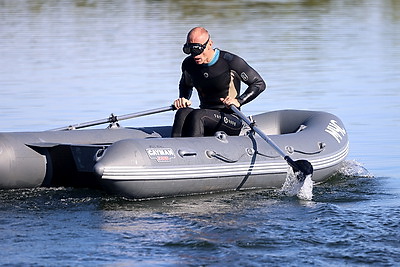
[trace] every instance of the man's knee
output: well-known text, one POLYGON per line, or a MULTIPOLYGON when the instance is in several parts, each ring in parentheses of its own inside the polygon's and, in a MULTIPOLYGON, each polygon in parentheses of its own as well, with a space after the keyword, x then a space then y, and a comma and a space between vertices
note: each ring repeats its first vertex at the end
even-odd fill
POLYGON ((175 115, 175 118, 178 119, 183 119, 183 120, 194 110, 191 108, 181 108, 179 109, 178 109, 175 115))
POLYGON ((188 115, 188 119, 195 121, 199 121, 203 119, 207 116, 207 111, 203 109, 195 109, 188 115))

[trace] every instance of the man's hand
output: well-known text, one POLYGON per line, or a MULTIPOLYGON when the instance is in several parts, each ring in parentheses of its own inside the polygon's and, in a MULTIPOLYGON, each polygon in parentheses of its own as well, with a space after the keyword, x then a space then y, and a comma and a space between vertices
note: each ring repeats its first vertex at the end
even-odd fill
POLYGON ((229 96, 225 97, 227 98, 220 98, 220 99, 223 103, 224 104, 228 107, 230 107, 230 105, 233 105, 237 107, 238 109, 240 106, 240 104, 236 98, 233 98, 229 96))
POLYGON ((185 98, 181 97, 182 98, 179 98, 174 101, 174 105, 176 109, 178 109, 188 107, 192 105, 191 101, 185 98))

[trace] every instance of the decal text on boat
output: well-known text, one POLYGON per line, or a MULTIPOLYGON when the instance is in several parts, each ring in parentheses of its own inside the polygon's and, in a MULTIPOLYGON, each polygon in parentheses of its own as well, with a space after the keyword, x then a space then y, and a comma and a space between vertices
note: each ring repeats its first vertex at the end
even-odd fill
POLYGON ((170 162, 172 158, 175 158, 175 156, 174 152, 172 148, 149 148, 147 149, 146 150, 146 154, 147 153, 150 159, 154 159, 158 162, 170 162))
POLYGON ((325 132, 329 133, 330 135, 334 137, 337 142, 340 143, 343 138, 346 134, 346 130, 338 125, 337 121, 333 120, 331 120, 325 130, 325 132))

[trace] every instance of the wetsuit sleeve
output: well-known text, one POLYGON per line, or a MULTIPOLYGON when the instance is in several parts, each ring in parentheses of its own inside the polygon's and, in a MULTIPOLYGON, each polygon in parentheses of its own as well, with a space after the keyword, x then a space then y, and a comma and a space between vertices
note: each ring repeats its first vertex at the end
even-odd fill
POLYGON ((190 99, 193 91, 193 83, 190 76, 186 70, 185 69, 184 62, 182 65, 182 75, 179 84, 179 97, 183 97, 187 99, 190 99))
POLYGON ((243 94, 240 95, 237 99, 241 106, 253 100, 262 92, 266 89, 266 84, 258 72, 253 69, 245 60, 235 55, 231 55, 232 59, 230 63, 231 65, 231 69, 237 73, 240 77, 243 82, 248 85, 248 87, 243 94))

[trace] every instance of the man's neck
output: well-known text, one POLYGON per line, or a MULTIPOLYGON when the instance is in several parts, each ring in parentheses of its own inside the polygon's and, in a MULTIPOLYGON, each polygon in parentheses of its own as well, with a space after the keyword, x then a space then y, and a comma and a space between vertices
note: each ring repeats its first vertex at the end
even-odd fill
POLYGON ((218 59, 219 55, 219 50, 217 49, 213 49, 213 54, 211 58, 211 60, 209 60, 206 64, 210 66, 214 64, 218 59))

